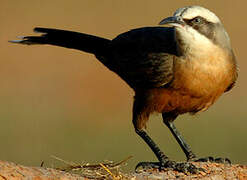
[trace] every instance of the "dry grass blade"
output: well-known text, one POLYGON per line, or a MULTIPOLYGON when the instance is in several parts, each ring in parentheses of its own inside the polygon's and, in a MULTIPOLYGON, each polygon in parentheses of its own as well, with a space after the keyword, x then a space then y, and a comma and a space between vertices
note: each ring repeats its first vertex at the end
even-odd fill
POLYGON ((130 156, 119 162, 113 163, 115 162, 109 161, 96 164, 92 164, 86 163, 78 164, 73 162, 69 162, 55 156, 51 156, 55 159, 62 162, 67 165, 64 167, 60 167, 55 169, 59 170, 74 173, 75 173, 87 178, 100 179, 106 179, 104 178, 116 180, 125 179, 123 173, 120 172, 120 166, 125 164, 132 156, 130 156))
POLYGON ((52 155, 51 157, 57 160, 62 162, 67 165, 72 166, 76 165, 75 164, 74 162, 69 162, 62 159, 56 156, 52 155))
POLYGON ((116 176, 104 165, 102 163, 98 163, 112 176, 112 178, 115 180, 117 180, 116 176))

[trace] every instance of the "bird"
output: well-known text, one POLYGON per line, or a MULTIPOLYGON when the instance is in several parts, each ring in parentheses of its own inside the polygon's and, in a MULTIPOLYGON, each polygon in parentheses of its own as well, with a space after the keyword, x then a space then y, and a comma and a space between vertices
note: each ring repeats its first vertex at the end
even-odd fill
POLYGON ((188 172, 197 173, 199 169, 191 162, 196 161, 210 161, 224 163, 230 163, 229 158, 212 158, 214 157, 199 158, 195 155, 175 126, 174 121, 178 116, 187 113, 192 115, 206 110, 223 94, 233 88, 238 76, 238 68, 235 55, 232 49, 230 39, 220 19, 211 11, 201 6, 185 6, 176 10, 173 15, 162 20, 157 26, 143 27, 130 30, 119 35, 112 39, 108 39, 88 34, 64 30, 38 27, 34 28, 34 32, 41 33, 39 36, 23 36, 9 42, 30 45, 40 45, 45 44, 80 50, 94 55, 102 64, 115 73, 129 85, 134 91, 132 120, 135 132, 140 136, 153 152, 157 158, 159 162, 141 162, 137 164, 136 169, 140 168, 157 168, 161 169, 170 168, 182 172, 188 172), (177 162, 170 159, 157 145, 146 131, 148 121, 151 114, 158 113, 162 114, 163 122, 171 132, 183 151, 187 159, 185 162, 177 162))

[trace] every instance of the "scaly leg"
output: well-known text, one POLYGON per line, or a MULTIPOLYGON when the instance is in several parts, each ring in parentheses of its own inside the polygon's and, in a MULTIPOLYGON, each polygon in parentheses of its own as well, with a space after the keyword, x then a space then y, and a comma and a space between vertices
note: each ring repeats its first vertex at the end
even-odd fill
POLYGON ((175 170, 181 172, 187 173, 188 172, 193 173, 197 173, 201 170, 203 169, 199 168, 188 162, 177 163, 177 162, 169 160, 169 159, 160 149, 148 135, 144 130, 136 130, 136 133, 144 140, 154 153, 159 161, 160 162, 141 162, 137 164, 136 169, 140 168, 138 167, 147 168, 156 168, 161 170, 166 168, 175 170))
POLYGON ((188 160, 196 158, 196 156, 192 151, 188 144, 185 141, 173 123, 173 122, 177 116, 178 115, 169 116, 168 117, 166 113, 162 113, 163 121, 165 124, 169 129, 179 144, 185 154, 187 158, 187 160, 188 160))
POLYGON ((193 173, 197 173, 200 169, 196 167, 192 164, 188 162, 176 163, 178 162, 172 161, 160 150, 160 149, 147 133, 144 129, 145 129, 146 123, 149 117, 149 114, 144 112, 141 107, 142 105, 142 102, 140 106, 137 106, 136 101, 135 101, 133 109, 133 124, 135 128, 135 132, 142 138, 151 149, 156 156, 159 161, 160 162, 141 162, 137 164, 136 169, 140 167, 145 168, 152 168, 165 169, 167 168, 186 173, 187 172, 193 173))
POLYGON ((176 128, 173 122, 177 116, 167 113, 163 113, 162 115, 163 117, 163 121, 169 129, 179 144, 186 156, 188 161, 203 162, 208 162, 225 163, 229 163, 230 165, 231 161, 227 158, 215 158, 211 157, 201 158, 197 158, 195 154, 192 151, 190 147, 185 141, 179 132, 176 128))

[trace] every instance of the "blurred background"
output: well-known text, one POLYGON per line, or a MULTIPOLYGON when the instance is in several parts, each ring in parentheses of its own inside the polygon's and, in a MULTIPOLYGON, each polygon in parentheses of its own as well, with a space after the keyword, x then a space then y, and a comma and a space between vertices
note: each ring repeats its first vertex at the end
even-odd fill
MULTIPOLYGON (((247 104, 246 89, 247 64, 245 60, 247 27, 245 10, 247 3, 243 1, 232 1, 176 0, 170 1, 158 0, 154 1, 146 0, 127 0, 123 1, 109 0, 52 0, 28 0, 18 1, 0 0, 0 125, 0 159, 38 167, 43 160, 48 167, 56 166, 57 161, 50 157, 54 155, 68 161, 93 163, 108 160, 119 161, 133 154, 133 158, 128 163, 126 170, 132 170, 139 161, 156 161, 155 156, 139 137, 135 134, 131 120, 133 92, 126 83, 96 60, 94 56, 79 51, 49 46, 25 46, 7 43, 20 35, 33 35, 32 29, 36 26, 58 28, 88 33, 111 39, 117 35, 130 29, 146 26, 156 26, 165 17, 172 15, 177 8, 189 5, 201 5, 208 8, 217 14, 223 22, 230 36, 240 69, 239 78, 235 87, 231 92, 223 95, 208 111, 194 116, 184 115, 179 117, 176 121, 176 125, 198 156, 205 156, 228 157, 235 163, 246 164, 247 134, 246 108, 247 104)), ((161 115, 155 115, 150 118, 148 126, 148 132, 166 153, 174 160, 185 160, 183 153, 168 130, 163 124, 161 115)))

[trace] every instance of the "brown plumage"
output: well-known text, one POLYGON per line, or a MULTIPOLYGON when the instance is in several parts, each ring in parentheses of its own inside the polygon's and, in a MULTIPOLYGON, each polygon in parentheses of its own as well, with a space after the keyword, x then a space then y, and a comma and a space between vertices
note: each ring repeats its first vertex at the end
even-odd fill
POLYGON ((136 125, 138 129, 142 129, 146 127, 146 123, 150 114, 154 112, 174 114, 175 115, 183 114, 188 112, 193 114, 200 111, 204 111, 208 109, 224 92, 231 89, 237 77, 237 70, 235 61, 234 56, 226 57, 229 55, 225 55, 223 51, 222 54, 214 57, 216 53, 211 53, 210 59, 196 59, 195 61, 191 60, 174 60, 174 76, 173 81, 164 88, 140 89, 136 90, 135 100, 136 106, 138 106, 140 110, 139 114, 143 113, 142 118, 138 119, 136 125), (209 62, 204 66, 210 66, 205 69, 202 67, 203 62, 198 61, 204 61, 209 62), (225 59, 230 59, 229 63, 225 63, 225 59), (222 61, 218 58, 217 56, 222 57, 222 61))

